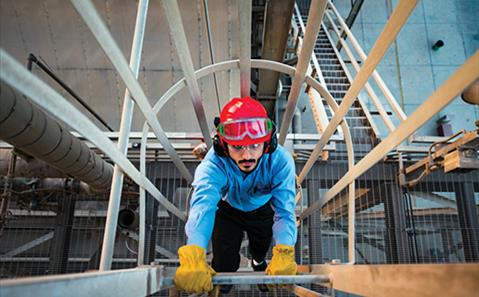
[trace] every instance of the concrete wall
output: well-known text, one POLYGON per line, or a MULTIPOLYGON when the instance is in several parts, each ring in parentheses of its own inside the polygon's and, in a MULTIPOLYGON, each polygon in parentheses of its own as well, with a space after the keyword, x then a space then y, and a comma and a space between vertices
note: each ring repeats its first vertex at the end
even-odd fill
MULTIPOLYGON (((117 73, 92 34, 69 1, 57 0, 36 1, 30 0, 0 0, 0 46, 20 62, 26 64, 28 54, 32 53, 40 58, 107 122, 115 130, 119 129, 125 86, 121 78, 117 73)), ((160 1, 150 1, 139 78, 141 84, 152 106, 165 91, 183 76, 178 56, 170 35, 166 18, 160 1)), ((237 0, 210 0, 209 7, 212 36, 216 62, 238 58, 239 49, 237 40, 239 31, 237 7, 237 0)), ((97 1, 93 4, 108 27, 127 60, 129 60, 136 16, 138 1, 123 0, 97 1)), ((202 0, 178 1, 195 70, 211 64, 203 3, 202 0)), ((189 93, 186 88, 166 104, 159 114, 159 120, 165 131, 200 132, 189 93)), ((219 112, 212 75, 199 81, 199 85, 204 101, 204 106, 210 127, 213 127, 213 117, 219 112)), ((217 75, 220 101, 223 105, 231 96, 239 94, 239 70, 228 73, 223 72, 217 75)), ((89 115, 87 111, 40 70, 35 66, 33 71, 62 94, 82 112, 89 115)), ((144 120, 143 116, 136 109, 132 129, 136 131, 141 130, 144 120)), ((89 117, 102 129, 107 130, 91 116, 89 117)))
MULTIPOLYGON (((414 11, 401 31, 396 41, 390 48, 379 66, 378 71, 406 113, 410 114, 428 97, 463 63, 479 48, 479 0, 424 0, 419 1, 414 11), (445 45, 437 51, 432 51, 431 46, 439 39, 444 41, 445 45)), ((384 26, 393 7, 397 6, 398 0, 365 0, 361 10, 353 26, 352 31, 365 51, 369 52, 384 26)), ((445 114, 451 121, 453 131, 475 129, 474 121, 479 118, 479 107, 466 104, 459 97, 431 120, 418 133, 422 135, 436 135, 436 120, 445 114)), ((344 18, 349 14, 351 0, 334 0, 335 4, 344 18)), ((373 105, 369 103, 373 110, 373 105)))

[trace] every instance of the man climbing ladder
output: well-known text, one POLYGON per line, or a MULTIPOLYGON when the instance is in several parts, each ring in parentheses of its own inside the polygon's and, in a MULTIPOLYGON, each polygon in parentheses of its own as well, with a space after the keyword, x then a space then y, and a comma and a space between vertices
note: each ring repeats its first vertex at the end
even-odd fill
MULTIPOLYGON (((196 170, 193 184, 194 188, 188 220, 186 224, 187 244, 179 249, 180 266, 177 270, 174 281, 179 290, 194 293, 208 292, 213 289, 211 278, 217 272, 234 272, 238 270, 240 262, 239 252, 244 232, 248 235, 252 266, 255 271, 265 271, 269 275, 294 275, 297 271, 294 254, 294 247, 297 235, 294 212, 295 200, 295 166, 292 157, 282 146, 277 144, 274 124, 268 117, 265 109, 259 102, 249 97, 231 99, 221 111, 220 120, 214 140, 214 148, 208 152, 196 170), (211 268, 206 261, 206 249, 212 237, 213 257, 211 268), (270 246, 272 237, 275 242, 272 258, 268 266, 264 258, 270 246)), ((221 286, 221 292, 226 293, 231 290, 231 286, 221 286)), ((266 291, 268 287, 259 285, 259 290, 266 291)))

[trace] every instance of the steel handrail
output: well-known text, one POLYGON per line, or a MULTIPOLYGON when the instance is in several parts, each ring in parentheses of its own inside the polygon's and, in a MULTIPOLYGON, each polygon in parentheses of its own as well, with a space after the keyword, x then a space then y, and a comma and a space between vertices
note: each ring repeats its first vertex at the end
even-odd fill
MULTIPOLYGON (((393 110, 399 118, 401 122, 407 119, 407 115, 406 115, 389 89, 381 77, 375 69, 372 74, 373 78, 379 87, 393 110)), ((348 27, 334 5, 330 0, 326 0, 328 1, 328 5, 334 13, 341 26, 341 29, 345 32, 348 39, 351 43, 354 48, 357 52, 362 61, 366 61, 367 56, 357 40, 348 27)), ((340 40, 343 38, 339 38, 340 40)))
MULTIPOLYGON (((319 132, 323 132, 325 128, 329 123, 323 102, 318 93, 312 88, 309 95, 311 108, 313 113, 313 117, 316 123, 317 128, 319 132)), ((298 25, 295 21, 293 16, 292 23, 293 29, 299 25, 299 28, 297 28, 296 37, 298 46, 297 49, 298 53, 301 46, 302 41, 302 37, 300 36, 300 32, 305 32, 305 26, 300 12, 298 7, 295 2, 294 11, 295 17, 298 18, 298 25)), ((314 67, 309 66, 307 72, 312 74, 315 69, 318 78, 320 83, 327 89, 327 85, 321 70, 316 56, 313 51, 311 58, 314 67)), ((342 136, 342 130, 338 129, 339 132, 342 136)))

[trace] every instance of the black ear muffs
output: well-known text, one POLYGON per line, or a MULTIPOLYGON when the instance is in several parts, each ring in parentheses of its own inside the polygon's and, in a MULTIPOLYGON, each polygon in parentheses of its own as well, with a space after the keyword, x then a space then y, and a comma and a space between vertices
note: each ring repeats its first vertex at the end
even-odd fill
POLYGON ((273 124, 271 138, 269 142, 265 143, 264 153, 272 153, 276 150, 278 142, 277 141, 276 128, 273 124))
POLYGON ((214 150, 220 157, 224 157, 228 156, 227 151, 226 145, 220 138, 218 134, 214 134, 216 135, 213 138, 213 146, 214 150))
MULTIPOLYGON (((215 135, 212 140, 213 140, 213 146, 214 150, 220 157, 224 157, 228 156, 226 144, 222 141, 218 134, 215 134, 215 135)), ((220 119, 219 117, 215 117, 214 120, 214 125, 217 129, 220 123, 220 119)))

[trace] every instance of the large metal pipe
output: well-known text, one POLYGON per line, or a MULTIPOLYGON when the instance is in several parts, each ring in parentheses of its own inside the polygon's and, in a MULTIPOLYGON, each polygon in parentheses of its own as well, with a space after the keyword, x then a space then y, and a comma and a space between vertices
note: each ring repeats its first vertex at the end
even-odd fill
POLYGON ((109 188, 111 182, 113 167, 88 148, 86 144, 72 135, 56 121, 46 114, 15 90, 1 81, 0 91, 0 139, 12 145, 18 149, 50 164, 66 174, 88 183, 92 188, 103 189, 109 188))
MULTIPOLYGON (((66 174, 44 162, 36 158, 26 158, 20 155, 16 160, 15 165, 15 169, 13 173, 13 177, 25 177, 48 178, 65 178, 68 176, 66 174)), ((7 176, 10 159, 13 148, 0 148, 0 176, 7 176)))
POLYGON ((10 180, 6 177, 0 177, 0 187, 4 187, 7 182, 11 183, 12 190, 18 192, 22 192, 22 194, 31 193, 41 190, 47 190, 56 191, 67 190, 71 191, 75 193, 90 194, 92 193, 89 186, 85 183, 78 180, 74 180, 69 178, 37 178, 15 177, 10 180))

